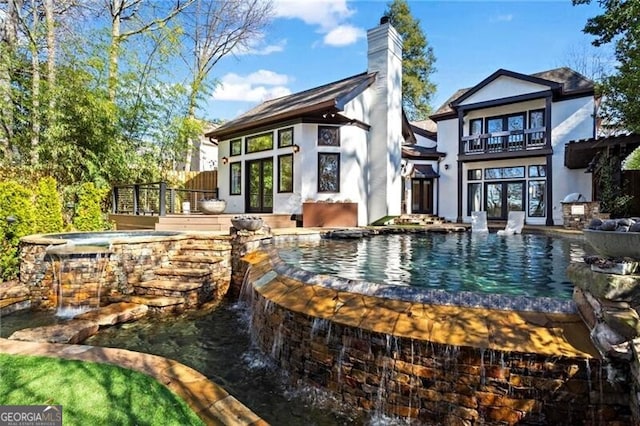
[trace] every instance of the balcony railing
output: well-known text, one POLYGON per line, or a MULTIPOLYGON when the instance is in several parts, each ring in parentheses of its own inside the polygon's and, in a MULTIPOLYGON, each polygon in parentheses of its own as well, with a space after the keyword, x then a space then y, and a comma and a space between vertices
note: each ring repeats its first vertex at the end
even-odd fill
POLYGON ((169 188, 165 182, 156 182, 152 183, 148 183, 114 186, 112 189, 112 213, 119 214, 148 215, 160 215, 186 213, 183 207, 186 207, 185 202, 189 202, 189 212, 199 212, 199 201, 203 199, 218 198, 217 190, 189 189, 169 188))
POLYGON ((536 128, 524 130, 495 132, 491 133, 479 134, 462 137, 460 143, 460 153, 465 155, 478 154, 487 154, 531 150, 545 148, 547 141, 545 128, 536 128))

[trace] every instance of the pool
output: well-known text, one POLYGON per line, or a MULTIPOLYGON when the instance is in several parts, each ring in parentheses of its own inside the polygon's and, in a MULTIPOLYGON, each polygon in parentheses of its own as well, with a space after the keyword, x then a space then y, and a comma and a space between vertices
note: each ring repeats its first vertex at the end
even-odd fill
POLYGON ((112 241, 120 239, 159 237, 157 238, 177 236, 182 234, 181 232, 169 231, 142 231, 114 231, 92 232, 76 232, 49 234, 40 235, 39 237, 45 239, 50 239, 54 241, 64 241, 68 244, 76 246, 87 246, 108 247, 112 241))
POLYGON ((453 233, 449 234, 427 233, 423 234, 407 234, 381 235, 355 240, 337 240, 327 239, 295 245, 278 244, 278 254, 282 260, 310 272, 334 275, 349 280, 359 280, 396 286, 411 286, 426 290, 443 290, 450 293, 469 292, 491 295, 538 297, 571 300, 573 287, 567 278, 564 270, 571 261, 581 261, 583 256, 591 250, 584 239, 577 237, 563 237, 540 234, 525 234, 505 237, 494 234, 453 233))

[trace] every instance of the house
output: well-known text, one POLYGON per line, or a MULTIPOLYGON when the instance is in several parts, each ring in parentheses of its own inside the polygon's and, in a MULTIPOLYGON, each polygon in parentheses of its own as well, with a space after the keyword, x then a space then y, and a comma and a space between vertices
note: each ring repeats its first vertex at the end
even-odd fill
POLYGON ((527 224, 558 225, 563 223, 562 200, 571 193, 591 194, 591 176, 582 168, 567 168, 564 162, 565 146, 569 141, 593 138, 595 129, 593 82, 569 68, 560 68, 530 75, 500 69, 473 87, 459 90, 426 121, 410 123, 402 111, 401 76, 401 38, 384 17, 380 25, 368 31, 367 70, 363 73, 308 90, 265 102, 204 135, 219 140, 219 196, 227 201, 227 213, 270 213, 300 216, 307 202, 348 202, 357 204, 357 226, 367 225, 386 217, 409 213, 434 214, 453 221, 470 223, 471 211, 486 210, 489 220, 506 220, 509 210, 524 210, 527 224))
POLYGON ((563 225, 562 201, 568 194, 579 193, 589 198, 592 193, 591 175, 585 173, 586 168, 569 168, 565 166, 565 145, 573 140, 589 139, 595 137, 595 102, 593 81, 568 68, 560 68, 529 75, 500 69, 472 87, 458 90, 430 118, 437 123, 437 149, 448 154, 440 161, 444 164, 439 170, 439 186, 438 215, 460 222, 470 222, 472 211, 485 210, 489 220, 506 220, 509 210, 522 210, 526 212, 526 224, 563 225))
POLYGON ((265 102, 204 135, 218 140, 219 159, 219 197, 227 201, 226 213, 265 213, 301 215, 304 202, 349 202, 357 205, 357 225, 365 225, 387 216, 401 214, 403 142, 414 135, 402 111, 401 81, 402 77, 401 38, 385 17, 380 25, 368 31, 367 71, 359 74, 315 88, 265 102))

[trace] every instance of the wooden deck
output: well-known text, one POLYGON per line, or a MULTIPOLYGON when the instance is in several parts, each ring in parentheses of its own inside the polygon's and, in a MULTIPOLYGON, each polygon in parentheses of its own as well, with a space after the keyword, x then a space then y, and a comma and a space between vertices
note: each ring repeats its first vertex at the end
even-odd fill
MULTIPOLYGON (((116 230, 137 230, 144 229, 161 230, 184 231, 228 231, 231 226, 231 219, 238 214, 205 215, 206 214, 174 214, 163 216, 154 216, 118 214, 109 214, 109 220, 114 223, 116 230)), ((296 227, 296 221, 291 219, 291 215, 285 214, 258 214, 264 221, 267 225, 273 229, 280 228, 289 228, 296 227)))

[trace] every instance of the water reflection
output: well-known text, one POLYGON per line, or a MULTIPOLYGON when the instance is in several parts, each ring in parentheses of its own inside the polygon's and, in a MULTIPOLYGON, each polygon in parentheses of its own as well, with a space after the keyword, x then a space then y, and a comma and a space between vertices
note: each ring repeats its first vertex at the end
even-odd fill
POLYGON ((569 238, 532 234, 505 236, 466 233, 440 234, 431 233, 418 235, 402 234, 378 236, 357 240, 323 240, 298 246, 286 245, 279 247, 280 256, 287 262, 313 272, 337 275, 344 278, 362 280, 397 285, 409 285, 434 289, 443 289, 454 292, 465 291, 570 299, 573 287, 566 277, 565 270, 570 261, 582 260, 588 245, 582 238, 569 238))

